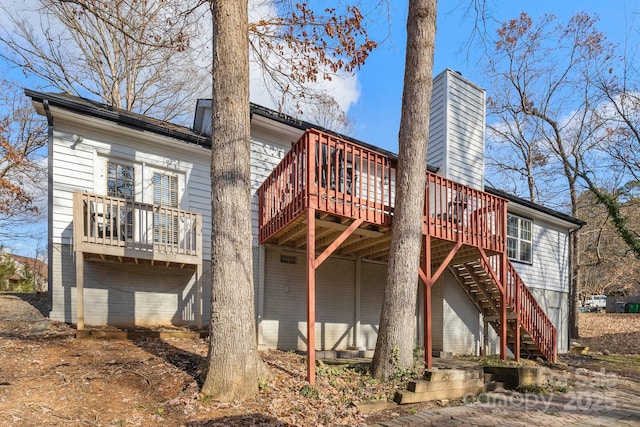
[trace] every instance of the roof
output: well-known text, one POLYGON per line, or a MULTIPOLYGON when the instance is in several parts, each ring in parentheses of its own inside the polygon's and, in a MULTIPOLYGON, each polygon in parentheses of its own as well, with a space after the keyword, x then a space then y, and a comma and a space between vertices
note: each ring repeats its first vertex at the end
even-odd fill
POLYGON ((25 89, 25 94, 35 101, 42 103, 46 100, 49 105, 58 107, 81 114, 99 118, 139 130, 147 131, 207 147, 211 146, 209 137, 195 132, 187 127, 156 119, 140 114, 102 103, 66 93, 59 93, 41 92, 25 89))
POLYGON ((572 223, 579 227, 585 226, 586 222, 563 213, 529 201, 519 197, 491 187, 485 187, 486 192, 506 199, 510 201, 546 214, 559 219, 572 223))
MULTIPOLYGON (((302 131, 313 128, 326 134, 332 135, 344 140, 348 141, 384 155, 391 159, 398 159, 397 154, 346 135, 334 131, 304 120, 264 107, 254 103, 250 103, 250 116, 257 115, 302 131)), ((194 120, 194 129, 200 130, 204 133, 210 132, 211 128, 211 121, 203 116, 203 110, 207 108, 211 108, 211 99, 197 99, 196 114, 194 120)), ((427 165, 428 170, 434 173, 438 171, 437 167, 427 165)))
MULTIPOLYGON (((34 100, 42 103, 46 100, 49 105, 58 107, 74 112, 99 118, 137 129, 175 138, 201 146, 211 148, 210 136, 199 133, 187 127, 152 118, 144 115, 65 93, 59 93, 39 92, 25 88, 25 94, 34 100)), ((397 159, 397 154, 297 118, 251 103, 250 108, 251 115, 258 115, 303 131, 313 128, 379 152, 393 159, 397 159)), ((485 191, 513 202, 579 226, 582 226, 587 223, 555 210, 539 205, 497 189, 486 187, 485 191)), ((212 101, 209 99, 198 99, 198 106, 206 107, 212 101)), ((437 168, 430 166, 426 168, 432 172, 437 172, 437 168)))

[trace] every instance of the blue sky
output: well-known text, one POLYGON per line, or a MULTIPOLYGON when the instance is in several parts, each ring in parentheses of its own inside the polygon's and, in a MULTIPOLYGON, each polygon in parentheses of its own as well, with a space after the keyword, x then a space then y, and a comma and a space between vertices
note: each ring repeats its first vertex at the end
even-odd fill
MULTIPOLYGON (((355 138, 397 153, 397 139, 400 117, 404 60, 406 5, 399 6, 393 1, 391 39, 372 54, 358 74, 360 96, 357 102, 350 108, 349 113, 355 120, 355 138)), ((500 22, 517 17, 524 10, 534 19, 546 13, 555 14, 563 23, 579 11, 600 16, 598 27, 612 42, 622 42, 633 20, 640 20, 640 2, 616 0, 605 1, 585 0, 487 0, 487 6, 493 18, 488 24, 488 29, 493 35, 500 22)), ((471 19, 464 17, 466 0, 442 1, 438 2, 437 34, 435 52, 434 76, 447 68, 459 71, 468 79, 483 87, 487 86, 479 59, 479 45, 469 45, 473 23, 471 19)), ((381 25, 380 32, 388 31, 381 25)))

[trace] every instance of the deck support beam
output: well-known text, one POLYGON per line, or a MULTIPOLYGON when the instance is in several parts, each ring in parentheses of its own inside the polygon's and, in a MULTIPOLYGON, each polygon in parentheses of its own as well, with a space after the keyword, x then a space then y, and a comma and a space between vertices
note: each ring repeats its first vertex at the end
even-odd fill
POLYGON ((311 385, 315 385, 315 366, 316 362, 315 357, 315 208, 307 208, 307 252, 306 256, 307 292, 307 380, 311 385))
POLYGON ((507 263, 506 252, 502 252, 499 257, 500 261, 500 276, 502 280, 501 299, 500 324, 501 335, 500 338, 500 356, 501 360, 507 360, 507 286, 507 263))
POLYGON ((432 368, 432 310, 432 286, 433 282, 431 279, 431 248, 429 235, 423 234, 423 258, 421 262, 422 266, 419 270, 419 276, 424 285, 423 322, 424 322, 423 333, 424 357, 427 370, 432 368))
POLYGON ((353 234, 364 221, 360 219, 353 221, 316 259, 315 255, 316 243, 315 225, 316 227, 315 208, 307 208, 307 255, 306 257, 307 285, 307 380, 311 385, 315 385, 315 365, 316 361, 315 356, 315 271, 343 242, 353 234))
MULTIPOLYGON (((522 286, 521 282, 512 278, 514 285, 514 294, 515 306, 514 310, 516 315, 515 326, 515 342, 514 346, 515 354, 515 358, 516 362, 520 362, 521 344, 521 315, 520 286, 522 286)), ((507 282, 508 284, 508 277, 507 282)))
POLYGON ((445 259, 433 275, 431 275, 431 254, 430 235, 423 234, 423 258, 419 272, 419 277, 424 284, 424 338, 423 338, 425 350, 424 351, 424 357, 427 369, 432 369, 432 286, 438 279, 453 259, 455 255, 462 246, 462 242, 458 242, 452 249, 445 259))
POLYGON ((77 319, 76 324, 77 330, 83 330, 84 328, 84 259, 83 252, 79 251, 75 251, 76 259, 76 283, 77 293, 76 297, 77 301, 76 314, 77 319))

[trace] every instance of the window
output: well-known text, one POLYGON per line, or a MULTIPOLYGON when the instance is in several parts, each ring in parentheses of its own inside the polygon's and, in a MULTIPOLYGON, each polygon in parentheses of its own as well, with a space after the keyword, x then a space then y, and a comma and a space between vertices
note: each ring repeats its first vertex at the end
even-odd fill
MULTIPOLYGON (((158 205, 166 208, 178 208, 178 176, 154 172, 153 177, 153 189, 154 205, 158 205)), ((160 243, 177 244, 178 240, 178 217, 174 210, 165 210, 161 209, 155 212, 154 217, 154 237, 155 241, 160 243)))
POLYGON ((134 199, 134 170, 133 166, 119 164, 111 162, 107 162, 107 195, 110 197, 117 197, 132 200, 134 199))
POLYGON ((154 204, 165 207, 176 208, 178 207, 178 181, 177 176, 154 172, 153 178, 154 196, 154 204))
POLYGON ((508 215, 507 220, 507 254, 508 258, 518 261, 530 263, 532 262, 532 221, 527 219, 511 215, 508 215))
MULTIPOLYGON (((123 198, 129 202, 134 200, 135 190, 135 175, 133 166, 120 164, 109 161, 107 164, 107 196, 112 197, 123 198)), ((124 206, 117 207, 119 203, 113 205, 110 211, 110 215, 111 219, 114 223, 112 229, 114 238, 119 233, 121 239, 127 238, 131 239, 133 235, 133 220, 132 207, 128 203, 124 206)))

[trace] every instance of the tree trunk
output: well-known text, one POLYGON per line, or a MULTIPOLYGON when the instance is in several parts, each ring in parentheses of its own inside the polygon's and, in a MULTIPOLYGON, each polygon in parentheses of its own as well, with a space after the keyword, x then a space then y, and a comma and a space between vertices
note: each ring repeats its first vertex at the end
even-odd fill
POLYGON ((422 220, 425 190, 426 165, 434 48, 436 28, 436 0, 410 0, 407 24, 407 44, 401 121, 399 135, 399 155, 396 182, 395 207, 387 279, 377 342, 371 370, 374 377, 387 380, 398 370, 412 367, 416 324, 415 316, 418 284, 418 271, 420 259, 422 220))
POLYGON ((210 340, 206 378, 201 391, 215 400, 227 401, 239 400, 255 396, 258 391, 258 372, 259 364, 255 328, 251 242, 250 161, 248 34, 247 1, 220 1, 212 0, 211 5, 213 21, 213 114, 211 172, 212 201, 211 260, 212 289, 210 331, 210 340))
POLYGON ((580 259, 579 248, 579 230, 570 231, 570 243, 571 247, 570 258, 570 272, 569 295, 569 340, 580 338, 579 333, 579 303, 580 275, 580 267, 579 263, 580 259))

